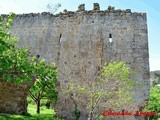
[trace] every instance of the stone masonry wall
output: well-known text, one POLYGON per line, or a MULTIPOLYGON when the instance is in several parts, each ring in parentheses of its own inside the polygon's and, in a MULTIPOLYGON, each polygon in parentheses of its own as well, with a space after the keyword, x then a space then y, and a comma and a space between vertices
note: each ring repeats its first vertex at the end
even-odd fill
POLYGON ((0 85, 0 113, 18 114, 27 114, 27 103, 26 99, 27 95, 29 89, 27 85, 16 85, 12 83, 10 84, 5 83, 7 82, 2 82, 1 80, 0 85))
MULTIPOLYGON (((89 11, 85 11, 85 5, 83 4, 78 7, 78 11, 74 12, 69 11, 65 10, 64 13, 53 15, 49 13, 33 14, 34 13, 29 14, 17 15, 14 21, 12 28, 12 35, 19 37, 19 46, 30 46, 31 52, 35 55, 39 54, 41 59, 45 59, 49 64, 54 60, 57 64, 59 69, 63 71, 66 66, 69 70, 69 73, 59 74, 58 79, 58 87, 64 86, 67 82, 67 74, 70 75, 72 80, 77 79, 81 79, 80 75, 81 71, 88 73, 88 80, 92 80, 92 76, 96 75, 98 69, 102 67, 105 62, 116 61, 124 60, 132 70, 136 72, 136 75, 140 82, 145 82, 144 86, 141 87, 141 89, 136 89, 136 94, 135 98, 139 101, 133 104, 134 109, 138 109, 138 106, 143 105, 144 101, 148 99, 149 93, 149 63, 148 46, 147 25, 146 14, 144 13, 131 12, 131 9, 123 10, 115 10, 115 8, 109 6, 107 10, 101 11, 99 4, 94 4, 93 10, 89 11), (113 42, 109 44, 109 37, 111 33, 113 42)), ((63 116, 68 120, 71 115, 68 114, 72 111, 72 107, 67 104, 65 96, 59 91, 59 98, 58 103, 57 114, 63 116)))

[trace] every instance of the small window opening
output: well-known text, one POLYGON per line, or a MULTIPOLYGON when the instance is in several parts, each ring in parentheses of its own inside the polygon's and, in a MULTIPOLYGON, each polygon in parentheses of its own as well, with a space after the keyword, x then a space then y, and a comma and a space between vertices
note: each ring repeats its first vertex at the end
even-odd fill
POLYGON ((62 36, 62 34, 60 34, 60 39, 62 36))
POLYGON ((60 34, 59 39, 58 43, 59 42, 60 44, 61 40, 62 34, 60 34))
POLYGON ((40 57, 40 55, 38 53, 36 57, 37 57, 38 60, 40 57))
POLYGON ((112 43, 112 34, 109 34, 109 42, 112 43))
POLYGON ((75 53, 74 58, 78 56, 76 55, 75 53))

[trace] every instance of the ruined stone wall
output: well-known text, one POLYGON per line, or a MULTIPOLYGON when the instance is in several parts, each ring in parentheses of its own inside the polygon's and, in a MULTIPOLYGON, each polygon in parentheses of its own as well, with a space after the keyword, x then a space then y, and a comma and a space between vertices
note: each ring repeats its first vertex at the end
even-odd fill
MULTIPOLYGON (((102 66, 105 62, 116 61, 124 60, 131 69, 136 72, 136 76, 138 77, 139 81, 145 81, 144 86, 137 90, 136 96, 135 96, 138 101, 135 105, 135 109, 145 101, 148 97, 149 93, 149 65, 148 46, 147 25, 146 14, 133 12, 129 9, 125 10, 115 10, 114 7, 108 7, 108 10, 100 11, 99 5, 95 4, 94 9, 90 11, 85 11, 84 3, 78 7, 78 12, 72 12, 65 10, 64 12, 57 15, 53 15, 49 13, 33 14, 29 14, 17 15, 13 23, 12 30, 12 35, 19 37, 19 46, 28 46, 31 50, 34 55, 40 55, 40 59, 45 59, 49 63, 55 60, 60 70, 64 70, 63 75, 59 73, 58 82, 58 87, 64 86, 67 82, 67 76, 64 69, 67 67, 71 76, 71 79, 81 79, 80 72, 81 71, 88 73, 88 80, 92 78, 102 66), (109 37, 111 33, 113 42, 111 44, 109 41, 109 37), (92 71, 91 73, 88 71, 92 71)), ((70 116, 68 111, 72 110, 70 106, 66 107, 65 96, 61 93, 59 93, 59 106, 57 112, 64 116, 70 116)))
POLYGON ((27 114, 27 101, 26 101, 29 88, 27 85, 15 85, 14 83, 8 84, 5 82, 1 80, 0 81, 0 113, 18 114, 23 114, 23 115, 27 114))

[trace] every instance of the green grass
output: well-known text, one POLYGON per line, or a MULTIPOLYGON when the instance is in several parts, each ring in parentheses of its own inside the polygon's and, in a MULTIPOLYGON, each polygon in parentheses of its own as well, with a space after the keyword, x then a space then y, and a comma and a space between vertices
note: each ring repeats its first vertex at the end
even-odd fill
POLYGON ((29 104, 28 109, 29 116, 28 114, 28 116, 18 115, 1 114, 0 115, 0 120, 56 120, 55 115, 55 113, 53 109, 46 109, 46 107, 41 107, 41 109, 40 114, 37 114, 36 111, 36 106, 34 105, 29 104))
MULTIPOLYGON (((50 114, 55 115, 55 113, 53 109, 48 109, 44 106, 43 105, 40 109, 40 114, 50 114)), ((37 114, 36 111, 36 106, 31 104, 29 104, 28 107, 28 112, 29 114, 33 114, 33 115, 37 114)))
MULTIPOLYGON (((28 107, 28 111, 29 115, 28 116, 18 115, 1 114, 0 115, 0 120, 57 120, 55 116, 55 113, 53 109, 46 109, 46 108, 45 106, 41 107, 41 111, 40 114, 37 114, 36 111, 36 106, 31 104, 29 104, 28 107)), ((160 120, 160 118, 158 119, 159 120, 160 120)))

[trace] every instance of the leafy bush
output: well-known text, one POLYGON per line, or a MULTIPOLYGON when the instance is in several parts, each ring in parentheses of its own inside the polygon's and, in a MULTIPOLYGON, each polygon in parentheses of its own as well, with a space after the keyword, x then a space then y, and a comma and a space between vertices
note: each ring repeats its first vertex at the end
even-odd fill
POLYGON ((145 109, 146 110, 151 110, 156 112, 160 112, 158 109, 160 106, 160 87, 151 87, 149 100, 148 104, 145 109))
POLYGON ((62 90, 64 94, 68 94, 70 98, 73 102, 75 106, 75 111, 77 111, 79 105, 83 106, 87 107, 83 107, 88 115, 88 119, 92 120, 95 119, 98 114, 99 114, 98 111, 100 107, 104 107, 105 106, 101 104, 105 101, 106 107, 111 108, 116 108, 120 109, 124 106, 125 106, 129 105, 136 100, 132 98, 133 93, 134 94, 133 90, 136 86, 134 85, 139 86, 139 85, 136 80, 133 76, 131 71, 123 61, 119 61, 121 62, 112 62, 108 64, 105 64, 98 74, 99 74, 98 77, 93 77, 92 80, 86 80, 88 74, 84 73, 81 75, 81 79, 79 80, 71 81, 68 77, 68 86, 63 88, 62 90), (85 97, 85 101, 82 102, 81 99, 82 101, 85 97))
MULTIPOLYGON (((149 99, 148 104, 145 108, 144 111, 153 111, 157 113, 160 113, 160 87, 154 86, 156 87, 151 87, 150 91, 150 95, 149 99)), ((153 119, 152 117, 151 119, 153 119)), ((156 119, 155 117, 154 119, 156 119)))

